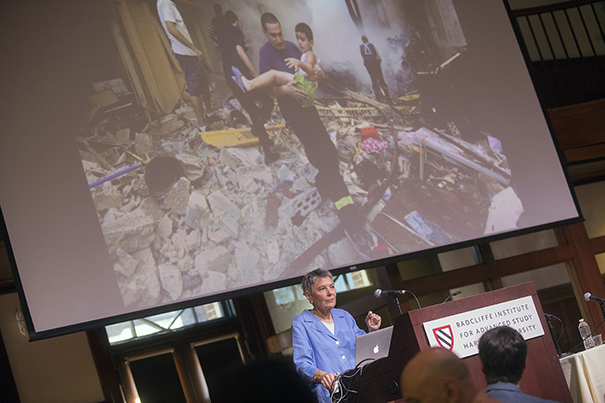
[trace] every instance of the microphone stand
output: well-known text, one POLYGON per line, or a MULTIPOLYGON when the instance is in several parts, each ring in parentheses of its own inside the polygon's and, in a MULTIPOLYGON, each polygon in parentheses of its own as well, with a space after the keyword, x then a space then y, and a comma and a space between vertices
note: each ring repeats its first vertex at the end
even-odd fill
POLYGON ((601 308, 602 314, 605 320, 605 306, 603 302, 604 301, 598 301, 599 304, 601 308))
POLYGON ((388 295, 392 297, 395 301, 397 305, 400 315, 402 315, 402 311, 400 305, 400 303, 397 296, 397 293, 388 293, 388 295))
POLYGON ((558 342, 556 336, 554 329, 551 322, 552 316, 553 315, 545 314, 545 316, 549 329, 552 338, 557 352, 558 356, 561 357, 562 353, 558 342))

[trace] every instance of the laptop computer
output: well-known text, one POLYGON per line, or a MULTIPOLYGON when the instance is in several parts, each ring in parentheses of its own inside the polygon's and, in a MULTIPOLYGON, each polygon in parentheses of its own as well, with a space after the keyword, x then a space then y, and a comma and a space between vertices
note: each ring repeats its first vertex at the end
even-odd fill
POLYGON ((370 363, 379 358, 388 357, 393 330, 393 326, 392 326, 375 331, 356 337, 356 356, 355 358, 356 366, 362 363, 362 366, 370 363))

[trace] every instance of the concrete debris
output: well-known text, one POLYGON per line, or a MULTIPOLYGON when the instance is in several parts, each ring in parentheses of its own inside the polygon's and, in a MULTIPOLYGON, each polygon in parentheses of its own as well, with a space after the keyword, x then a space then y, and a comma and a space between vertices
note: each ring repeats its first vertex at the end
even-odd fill
POLYGON ((187 178, 192 182, 198 181, 202 179, 205 173, 205 169, 204 164, 201 158, 187 154, 179 154, 175 156, 175 157, 184 164, 187 174, 187 178))
POLYGON ((354 257, 354 260, 359 261, 363 260, 362 256, 358 254, 351 242, 348 238, 344 238, 337 242, 333 244, 328 247, 328 257, 331 264, 335 267, 339 267, 347 264, 351 262, 351 258, 354 257))
POLYGON ((514 229, 517 229, 517 223, 524 210, 522 203, 512 188, 508 187, 493 197, 488 213, 488 217, 484 233, 486 235, 514 229))
POLYGON ((155 235, 156 222, 140 208, 128 213, 121 213, 114 210, 113 214, 107 213, 101 225, 101 226, 110 255, 114 256, 118 248, 128 252, 132 252, 149 247, 155 235))
POLYGON ((135 137, 135 153, 140 156, 144 156, 150 152, 152 144, 152 138, 146 133, 137 133, 135 137))
POLYGON ((277 241, 273 241, 266 244, 266 255, 269 262, 269 263, 274 264, 278 262, 280 253, 279 245, 277 241))
POLYGON ((262 165, 257 165, 253 166, 243 166, 236 169, 237 176, 237 180, 240 188, 243 188, 246 183, 248 179, 254 179, 263 182, 268 185, 273 185, 274 181, 272 172, 270 168, 266 166, 262 165))
POLYGON ((123 199, 122 195, 118 190, 117 186, 112 185, 110 182, 105 182, 99 187, 93 189, 93 199, 95 206, 99 206, 99 210, 106 210, 112 208, 118 209, 122 207, 123 203, 123 199))
POLYGON ((150 130, 149 134, 152 136, 156 136, 169 135, 179 130, 185 126, 185 122, 183 120, 179 119, 177 115, 173 114, 168 114, 160 119, 157 125, 150 130))
POLYGON ((209 271, 206 276, 203 280, 199 294, 211 294, 220 292, 225 290, 227 285, 227 275, 224 273, 212 271, 209 271))
POLYGON ((438 225, 423 217, 415 210, 404 217, 404 219, 416 233, 420 235, 424 239, 434 244, 442 245, 447 243, 452 240, 451 236, 441 229, 438 225))
POLYGON ((165 240, 171 236, 173 232, 173 223, 171 219, 167 216, 164 216, 159 222, 156 231, 156 235, 165 240))
POLYGON ((239 224, 237 220, 230 215, 226 214, 217 222, 217 226, 231 237, 234 239, 237 239, 239 235, 239 224))
POLYGON ((220 149, 219 158, 224 165, 228 165, 232 170, 236 170, 239 166, 255 166, 259 164, 261 157, 260 152, 255 148, 230 148, 224 147, 220 149))
POLYGON ((218 245, 222 244, 228 241, 232 238, 229 234, 222 230, 218 230, 208 234, 208 238, 212 241, 218 245))
POLYGON ((183 289, 183 282, 181 272, 177 266, 170 264, 164 264, 158 265, 158 269, 162 287, 168 294, 172 300, 177 300, 181 296, 183 289))
POLYGON ((290 219, 296 216, 306 217, 307 215, 321 204, 321 197, 316 188, 311 188, 290 200, 286 199, 282 201, 282 205, 279 207, 278 214, 281 220, 285 220, 290 219))
MULTIPOLYGON (((266 126, 279 159, 268 167, 264 162, 263 151, 244 120, 233 119, 231 101, 224 99, 212 113, 223 120, 209 124, 203 134, 198 131, 193 107, 183 104, 171 113, 135 127, 126 127, 124 120, 106 120, 91 129, 91 137, 79 139, 82 165, 89 184, 108 177, 105 182, 90 189, 124 303, 128 307, 143 309, 160 302, 170 302, 305 273, 317 267, 340 268, 363 260, 349 240, 334 230, 341 224, 333 201, 320 194, 316 186, 318 171, 308 160, 301 142, 286 124, 276 106, 266 126), (162 167, 153 172, 152 165, 163 159, 176 163, 177 170, 172 174, 162 167), (301 262, 298 258, 311 248, 312 252, 301 262), (135 164, 139 166, 122 174, 123 170, 135 164)), ((443 128, 427 127, 418 97, 393 100, 399 103, 394 109, 363 94, 344 89, 340 101, 316 99, 321 118, 337 151, 337 166, 355 204, 366 207, 365 222, 382 245, 387 245, 395 253, 404 253, 425 247, 515 228, 524 207, 515 192, 502 141, 489 134, 476 144, 464 140, 465 134, 452 123, 443 128)))
POLYGON ((241 285, 258 283, 261 282, 263 277, 262 270, 259 270, 260 258, 259 254, 248 246, 245 242, 235 242, 235 252, 234 250, 235 266, 229 272, 229 277, 233 280, 235 284, 241 285))
POLYGON ((218 214, 218 213, 231 215, 234 219, 239 219, 241 215, 241 211, 239 207, 223 194, 220 190, 217 190, 208 196, 208 200, 212 209, 214 213, 218 214))
POLYGON ((189 198, 191 193, 191 183, 186 177, 181 177, 172 188, 169 192, 164 199, 162 206, 163 209, 167 209, 177 214, 186 214, 188 205, 189 198))
POLYGON ((185 224, 191 228, 197 231, 201 229, 202 222, 205 222, 210 212, 206 199, 203 193, 198 190, 194 190, 191 194, 188 201, 187 210, 185 218, 185 224))
POLYGON ((139 267, 132 277, 129 286, 133 288, 144 306, 148 306, 157 304, 161 297, 160 293, 161 287, 159 278, 159 274, 155 259, 150 248, 145 248, 133 253, 133 257, 139 261, 139 267))
POLYGON ((121 249, 117 249, 116 254, 118 261, 117 265, 119 265, 119 272, 125 276, 129 278, 133 275, 137 268, 139 264, 137 260, 126 252, 121 249))
POLYGON ((116 132, 116 138, 118 141, 119 142, 123 143, 129 140, 130 140, 130 129, 128 128, 123 128, 125 129, 121 129, 116 132))
POLYGON ((220 244, 217 247, 200 252, 195 259, 195 268, 203 278, 212 268, 213 271, 226 272, 231 262, 231 254, 229 250, 220 244))
POLYGON ((187 249, 191 252, 197 251, 200 246, 201 237, 199 231, 195 230, 190 232, 190 233, 186 235, 186 243, 187 249))

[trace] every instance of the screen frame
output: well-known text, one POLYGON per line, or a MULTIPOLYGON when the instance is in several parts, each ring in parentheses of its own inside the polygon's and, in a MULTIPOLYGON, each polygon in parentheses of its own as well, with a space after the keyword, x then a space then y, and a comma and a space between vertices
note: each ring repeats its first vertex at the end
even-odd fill
MULTIPOLYGON (((223 293, 184 300, 150 308, 134 311, 124 314, 43 331, 36 331, 27 303, 26 292, 23 287, 7 229, 2 215, 0 225, 13 275, 15 284, 31 340, 38 340, 90 329, 110 324, 165 312, 172 310, 186 308, 211 302, 239 297, 299 283, 302 276, 272 282, 229 291, 223 293)), ((445 252, 536 232, 584 221, 580 209, 578 201, 573 188, 564 157, 557 140, 547 111, 539 94, 537 94, 542 110, 543 115, 547 125, 572 197, 578 213, 577 217, 536 226, 478 238, 470 240, 417 251, 397 256, 392 256, 355 265, 336 268, 330 270, 335 276, 357 270, 367 269, 445 252)), ((526 66, 531 77, 535 75, 526 49, 522 44, 519 28, 507 2, 505 1, 509 19, 525 60, 526 66)), ((2 211, 0 206, 0 216, 2 211)))

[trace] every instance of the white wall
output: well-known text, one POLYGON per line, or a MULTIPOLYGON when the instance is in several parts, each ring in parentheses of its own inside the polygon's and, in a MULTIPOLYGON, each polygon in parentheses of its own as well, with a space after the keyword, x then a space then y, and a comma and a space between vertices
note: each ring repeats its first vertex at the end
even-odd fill
POLYGON ((0 295, 0 328, 7 352, 21 403, 89 403, 101 402, 105 400, 88 342, 86 334, 82 332, 50 339, 31 342, 19 332, 15 315, 19 305, 17 294, 0 295))
MULTIPOLYGON (((598 182, 591 184, 576 187, 575 190, 583 217, 585 218, 585 226, 589 237, 605 236, 605 182, 598 182)), ((605 254, 596 255, 597 262, 599 266, 601 273, 605 273, 605 254)))

